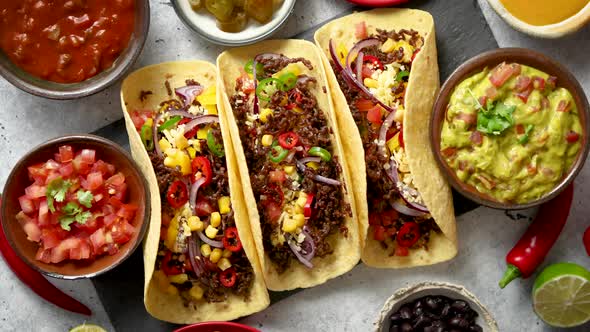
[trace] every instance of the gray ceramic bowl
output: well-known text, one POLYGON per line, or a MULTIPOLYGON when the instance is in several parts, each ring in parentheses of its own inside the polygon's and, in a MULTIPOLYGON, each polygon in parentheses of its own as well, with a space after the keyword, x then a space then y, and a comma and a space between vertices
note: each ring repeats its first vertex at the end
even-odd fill
POLYGON ((150 13, 149 0, 135 0, 136 14, 135 26, 131 38, 127 47, 115 62, 111 68, 102 72, 95 76, 79 83, 65 84, 58 83, 41 79, 31 75, 17 67, 0 49, 0 74, 9 82, 20 89, 34 95, 52 99, 74 99, 90 95, 98 92, 113 84, 129 70, 140 54, 143 48, 148 32, 150 20, 150 13))
POLYGON ((138 247, 146 233, 150 218, 150 197, 148 183, 137 165, 126 151, 114 142, 98 136, 83 134, 54 138, 34 148, 21 158, 12 170, 5 185, 2 196, 1 217, 2 226, 9 244, 22 260, 38 271, 48 276, 63 279, 73 279, 93 277, 106 272, 117 266, 129 257, 138 247), (47 264, 35 259, 39 244, 29 241, 22 227, 14 217, 21 210, 18 197, 24 194, 24 190, 31 182, 28 177, 28 166, 47 161, 54 156, 60 146, 65 144, 70 145, 77 151, 83 148, 88 148, 96 150, 96 157, 114 165, 116 169, 125 175, 128 186, 128 196, 130 201, 139 206, 132 224, 136 228, 136 232, 128 243, 123 244, 115 255, 108 255, 102 256, 91 262, 76 262, 68 260, 58 264, 47 264))

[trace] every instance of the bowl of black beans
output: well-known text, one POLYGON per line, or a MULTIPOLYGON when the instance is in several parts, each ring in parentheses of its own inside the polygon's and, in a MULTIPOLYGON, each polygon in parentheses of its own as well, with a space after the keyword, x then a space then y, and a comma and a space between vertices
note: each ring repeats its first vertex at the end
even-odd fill
POLYGON ((498 332, 498 326, 487 309, 474 295, 461 286, 447 283, 429 282, 423 282, 399 290, 387 300, 376 323, 376 332, 448 332, 498 332))

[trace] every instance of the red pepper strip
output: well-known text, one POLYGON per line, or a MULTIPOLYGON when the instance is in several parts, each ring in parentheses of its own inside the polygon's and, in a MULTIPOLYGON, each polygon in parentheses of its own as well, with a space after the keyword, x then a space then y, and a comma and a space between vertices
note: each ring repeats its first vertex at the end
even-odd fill
POLYGON ((514 279, 519 277, 528 278, 542 262, 560 234, 567 220, 572 202, 573 198, 573 184, 570 184, 565 190, 552 200, 544 204, 540 207, 536 217, 522 237, 506 257, 508 268, 499 283, 500 287, 503 288, 514 279))
POLYGON ((51 283, 40 273, 29 266, 22 260, 17 255, 8 243, 6 236, 2 227, 0 227, 0 251, 6 263, 22 282, 25 284, 38 295, 47 301, 61 308, 72 312, 79 313, 84 315, 91 316, 92 314, 91 310, 83 304, 60 290, 51 283))
POLYGON ((583 243, 588 256, 590 256, 590 227, 588 227, 584 233, 583 238, 583 243))
POLYGON ((226 270, 219 273, 219 280, 224 287, 229 288, 233 287, 236 283, 237 275, 236 271, 234 267, 231 267, 227 269, 226 270))
POLYGON ((224 248, 232 252, 239 252, 243 247, 239 237, 238 231, 236 227, 230 227, 225 230, 223 241, 224 248))
POLYGON ((308 193, 307 196, 306 202, 304 206, 304 217, 307 218, 311 218, 313 213, 312 202, 313 204, 314 194, 312 193, 308 193))

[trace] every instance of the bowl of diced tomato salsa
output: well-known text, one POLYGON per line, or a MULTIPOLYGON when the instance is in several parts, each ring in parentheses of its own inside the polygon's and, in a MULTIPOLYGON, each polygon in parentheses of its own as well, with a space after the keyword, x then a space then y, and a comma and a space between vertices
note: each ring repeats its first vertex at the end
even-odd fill
POLYGON ((93 277, 113 268, 129 257, 142 241, 149 222, 150 210, 149 188, 140 170, 128 153, 117 144, 101 137, 86 134, 55 138, 36 147, 25 155, 11 171, 3 191, 2 226, 9 244, 26 263, 48 276, 65 279, 72 279, 93 277))

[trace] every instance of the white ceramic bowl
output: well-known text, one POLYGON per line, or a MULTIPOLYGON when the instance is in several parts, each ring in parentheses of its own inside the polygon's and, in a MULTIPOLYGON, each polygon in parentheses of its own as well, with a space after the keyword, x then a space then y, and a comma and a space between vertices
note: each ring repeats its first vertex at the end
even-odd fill
POLYGON ((558 38, 577 31, 590 21, 590 2, 586 4, 586 6, 576 14, 561 22, 553 24, 540 26, 531 25, 520 20, 511 14, 503 5, 499 0, 486 0, 498 14, 504 20, 515 29, 532 36, 543 38, 558 38))
POLYGON ((395 312, 404 304, 411 302, 421 297, 432 295, 437 295, 446 296, 452 299, 457 299, 466 301, 472 309, 478 313, 476 322, 482 327, 484 332, 498 332, 498 328, 497 324, 486 307, 471 293, 461 286, 448 283, 434 282, 424 282, 413 285, 397 290, 385 303, 379 315, 378 321, 375 324, 375 332, 388 332, 390 328, 390 324, 389 317, 395 312))
POLYGON ((210 42, 227 46, 240 46, 254 43, 269 37, 285 22, 291 13, 295 4, 295 0, 283 0, 281 7, 274 11, 271 21, 265 24, 261 24, 250 18, 247 25, 243 31, 235 33, 224 32, 217 27, 215 17, 206 10, 202 9, 198 11, 194 11, 191 7, 188 0, 171 0, 172 4, 177 14, 183 23, 202 37, 210 42))

